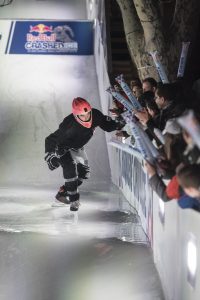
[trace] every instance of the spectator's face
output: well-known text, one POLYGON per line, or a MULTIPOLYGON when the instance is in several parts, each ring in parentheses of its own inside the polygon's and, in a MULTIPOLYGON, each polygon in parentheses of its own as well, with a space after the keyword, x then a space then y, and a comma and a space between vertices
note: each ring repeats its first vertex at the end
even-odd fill
POLYGON ((156 93, 155 94, 155 98, 154 98, 157 105, 159 109, 161 109, 165 107, 165 102, 164 98, 160 96, 156 93))
POLYGON ((155 111, 154 111, 147 106, 147 110, 151 117, 154 117, 155 115, 155 111))
POLYGON ((133 94, 136 98, 140 97, 142 93, 142 89, 138 86, 133 86, 132 90, 133 94))
POLYGON ((143 82, 142 85, 143 92, 145 92, 150 91, 155 92, 155 87, 154 87, 148 82, 143 82))
POLYGON ((187 195, 193 198, 198 198, 199 200, 200 196, 200 190, 196 188, 191 186, 189 187, 186 186, 185 188, 185 184, 184 181, 181 180, 181 177, 177 176, 177 179, 179 184, 187 195))
POLYGON ((114 84, 114 89, 118 92, 122 91, 121 90, 119 86, 115 85, 114 84))

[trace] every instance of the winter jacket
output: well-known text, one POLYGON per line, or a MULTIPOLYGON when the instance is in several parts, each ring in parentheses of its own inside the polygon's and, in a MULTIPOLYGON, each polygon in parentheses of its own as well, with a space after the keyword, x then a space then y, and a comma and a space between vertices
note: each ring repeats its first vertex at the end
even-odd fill
POLYGON ((200 212, 200 201, 198 199, 194 198, 191 197, 185 194, 179 198, 178 201, 178 205, 183 209, 190 208, 195 210, 199 212, 200 212))
POLYGON ((183 193, 183 192, 177 180, 177 176, 176 175, 172 177, 172 178, 168 184, 167 187, 161 178, 156 174, 149 179, 149 183, 152 188, 157 194, 164 202, 167 202, 173 199, 177 199, 180 198, 183 193))
POLYGON ((200 162, 200 151, 196 145, 192 146, 188 145, 184 152, 183 153, 183 162, 186 164, 199 164, 200 162))
POLYGON ((185 194, 181 189, 178 183, 177 178, 178 177, 174 176, 167 186, 167 188, 165 184, 160 177, 156 174, 149 179, 150 186, 152 187, 152 188, 157 194, 164 202, 167 202, 173 199, 177 200, 178 205, 183 209, 190 208, 200 212, 200 200, 191 197, 185 194))
POLYGON ((124 126, 114 121, 110 117, 103 115, 98 109, 92 109, 92 124, 91 128, 87 128, 78 123, 75 118, 73 114, 68 115, 59 126, 58 130, 46 137, 45 142, 45 152, 53 152, 58 151, 57 152, 73 148, 78 149, 82 148, 91 138, 93 135, 95 128, 99 126, 102 130, 109 132, 120 129, 124 126))
POLYGON ((165 127, 167 121, 171 119, 175 118, 179 116, 183 113, 184 109, 183 106, 177 104, 172 102, 170 102, 168 106, 161 110, 160 111, 160 112, 156 117, 152 118, 149 119, 146 125, 147 125, 148 128, 153 131, 154 128, 157 128, 163 131, 165 127))
POLYGON ((157 174, 153 175, 149 180, 149 183, 151 187, 156 193, 159 197, 160 198, 165 202, 167 202, 171 200, 166 193, 166 186, 162 179, 157 175, 159 174, 157 174))

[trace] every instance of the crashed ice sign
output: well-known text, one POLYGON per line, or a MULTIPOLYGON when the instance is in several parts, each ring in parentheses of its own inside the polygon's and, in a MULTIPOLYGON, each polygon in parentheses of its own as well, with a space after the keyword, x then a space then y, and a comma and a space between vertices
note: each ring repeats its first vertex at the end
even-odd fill
POLYGON ((58 52, 62 51, 70 53, 77 53, 78 51, 78 43, 74 40, 73 39, 74 35, 73 31, 69 26, 65 25, 62 26, 60 25, 53 28, 53 26, 49 26, 42 24, 37 24, 39 25, 31 26, 30 24, 30 30, 28 34, 27 32, 26 38, 25 49, 29 52, 39 51, 58 52))
POLYGON ((62 21, 53 22, 47 21, 41 20, 43 21, 20 21, 12 22, 11 25, 6 51, 7 54, 60 54, 67 55, 65 54, 74 55, 93 55, 93 22, 85 21, 72 21, 68 22, 62 21))

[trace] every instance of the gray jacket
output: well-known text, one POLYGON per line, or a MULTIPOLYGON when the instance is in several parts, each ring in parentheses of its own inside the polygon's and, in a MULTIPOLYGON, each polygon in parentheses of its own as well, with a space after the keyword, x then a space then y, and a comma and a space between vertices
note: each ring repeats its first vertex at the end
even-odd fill
POLYGON ((166 192, 166 186, 162 179, 157 175, 159 174, 157 174, 153 175, 149 180, 149 183, 152 188, 161 199, 165 202, 167 202, 171 200, 167 195, 166 192))

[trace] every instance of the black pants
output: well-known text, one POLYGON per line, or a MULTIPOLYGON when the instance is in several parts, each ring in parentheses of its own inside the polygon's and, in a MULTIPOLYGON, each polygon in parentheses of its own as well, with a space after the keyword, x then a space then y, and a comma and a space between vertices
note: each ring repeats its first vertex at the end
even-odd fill
POLYGON ((74 201, 79 200, 79 195, 78 186, 82 184, 83 180, 89 178, 90 174, 87 156, 85 150, 84 152, 84 148, 80 148, 82 149, 74 150, 70 150, 65 153, 61 158, 60 156, 60 162, 63 169, 63 174, 65 181, 65 188, 69 196, 70 203, 74 201))

